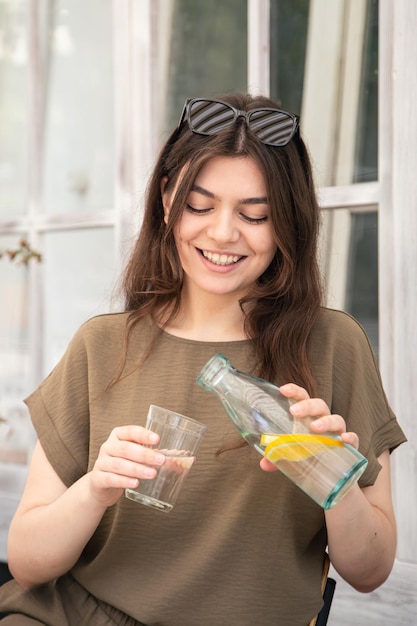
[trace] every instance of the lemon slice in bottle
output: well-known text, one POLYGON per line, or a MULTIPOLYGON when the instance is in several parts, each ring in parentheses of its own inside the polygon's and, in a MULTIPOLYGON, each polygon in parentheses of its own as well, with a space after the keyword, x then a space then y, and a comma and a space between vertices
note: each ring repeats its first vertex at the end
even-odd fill
POLYGON ((316 455, 322 451, 324 447, 340 447, 344 445, 340 439, 324 435, 318 435, 306 433, 295 433, 293 434, 284 434, 280 435, 268 434, 261 435, 260 442, 261 446, 265 446, 264 455, 267 459, 273 463, 283 460, 292 461, 299 461, 316 455))

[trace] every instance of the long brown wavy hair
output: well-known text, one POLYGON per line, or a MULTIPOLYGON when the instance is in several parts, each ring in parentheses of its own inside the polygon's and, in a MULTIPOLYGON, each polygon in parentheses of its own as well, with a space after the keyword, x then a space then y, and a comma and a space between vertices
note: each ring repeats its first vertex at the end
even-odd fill
MULTIPOLYGON (((233 125, 212 136, 203 136, 192 133, 186 121, 171 134, 161 151, 148 185, 142 226, 124 273, 122 287, 126 312, 130 312, 127 328, 127 340, 134 325, 145 316, 150 315, 160 326, 162 321, 167 324, 174 319, 180 308, 183 274, 174 239, 174 229, 181 217, 192 186, 201 167, 210 159, 218 156, 251 157, 264 173, 273 230, 277 248, 274 259, 241 303, 251 304, 245 307, 245 334, 252 340, 256 361, 256 375, 274 381, 279 373, 280 382, 292 381, 305 387, 312 394, 316 388, 307 354, 307 347, 311 331, 318 317, 322 300, 322 290, 317 258, 317 246, 320 216, 315 190, 310 159, 305 145, 298 132, 285 147, 273 147, 265 145, 251 132, 243 118, 238 118, 233 125), (161 193, 161 179, 167 177, 166 192, 174 187, 181 173, 181 179, 172 202, 168 223, 164 223, 164 211, 161 193)), ((277 107, 276 103, 266 97, 243 94, 228 94, 220 99, 243 111, 265 107, 277 107)))

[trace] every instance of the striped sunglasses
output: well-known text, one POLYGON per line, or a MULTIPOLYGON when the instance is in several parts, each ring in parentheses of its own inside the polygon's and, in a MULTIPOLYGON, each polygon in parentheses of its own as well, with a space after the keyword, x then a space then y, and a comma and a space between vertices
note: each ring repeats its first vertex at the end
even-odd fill
POLYGON ((280 147, 287 145, 299 129, 299 116, 274 108, 261 108, 248 111, 241 111, 229 104, 217 99, 195 98, 186 101, 181 116, 178 127, 186 120, 191 131, 196 134, 208 136, 217 134, 234 123, 240 117, 244 117, 250 130, 266 145, 280 147))

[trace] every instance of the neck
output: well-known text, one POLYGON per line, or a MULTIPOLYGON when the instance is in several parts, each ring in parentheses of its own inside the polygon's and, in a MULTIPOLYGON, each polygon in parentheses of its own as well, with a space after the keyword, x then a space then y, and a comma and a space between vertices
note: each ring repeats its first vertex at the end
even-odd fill
POLYGON ((235 341, 247 339, 244 330, 244 316, 237 299, 227 299, 222 296, 212 296, 206 297, 201 293, 197 299, 188 298, 186 294, 183 294, 179 313, 173 321, 164 330, 179 337, 201 341, 235 341))

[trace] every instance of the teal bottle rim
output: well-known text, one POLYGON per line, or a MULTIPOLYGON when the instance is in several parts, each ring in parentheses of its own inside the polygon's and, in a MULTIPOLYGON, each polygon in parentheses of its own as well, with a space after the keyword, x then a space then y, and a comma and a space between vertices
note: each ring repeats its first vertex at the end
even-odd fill
POLYGON ((205 390, 212 390, 217 381, 220 379, 227 368, 229 361, 223 354, 217 353, 203 366, 196 380, 197 384, 205 390))
POLYGON ((361 460, 360 458, 357 463, 353 465, 350 469, 337 483, 333 488, 322 505, 323 509, 327 510, 335 506, 358 480, 365 470, 368 464, 367 460, 364 456, 361 460))

